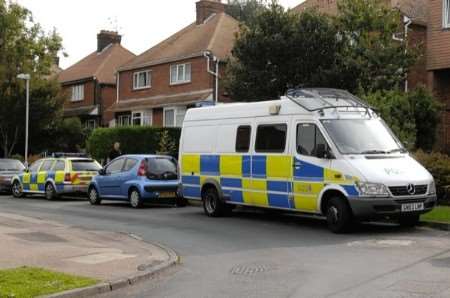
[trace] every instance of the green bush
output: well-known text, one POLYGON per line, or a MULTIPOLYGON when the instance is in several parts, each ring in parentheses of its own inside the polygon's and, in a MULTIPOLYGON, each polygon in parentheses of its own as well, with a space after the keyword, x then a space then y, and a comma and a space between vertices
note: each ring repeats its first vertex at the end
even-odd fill
POLYGON ((162 136, 168 134, 174 145, 169 147, 172 152, 164 152, 174 156, 178 155, 178 147, 181 130, 178 128, 165 128, 143 127, 118 127, 116 128, 99 128, 94 130, 87 141, 87 149, 92 157, 100 161, 105 159, 111 149, 114 142, 120 142, 123 154, 153 154, 158 152, 167 151, 167 148, 160 148, 160 141, 162 136))
POLYGON ((437 191, 437 193, 440 203, 450 204, 450 197, 448 196, 450 185, 450 158, 448 155, 436 152, 428 153, 419 150, 414 154, 417 161, 421 163, 433 176, 435 180, 437 191))

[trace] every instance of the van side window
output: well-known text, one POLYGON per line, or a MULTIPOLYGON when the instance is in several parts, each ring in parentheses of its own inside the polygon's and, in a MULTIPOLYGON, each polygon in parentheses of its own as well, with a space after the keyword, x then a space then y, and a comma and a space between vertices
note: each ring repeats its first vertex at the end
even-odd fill
POLYGON ((325 139, 320 131, 315 124, 298 124, 297 129, 297 140, 296 144, 297 148, 297 153, 302 155, 309 156, 319 157, 317 152, 322 148, 326 150, 330 150, 328 145, 325 139))
POLYGON ((251 130, 251 126, 240 126, 237 128, 236 141, 236 147, 235 145, 236 152, 248 152, 250 147, 251 130))
POLYGON ((287 124, 271 124, 269 125, 258 125, 257 132, 255 150, 256 152, 267 153, 282 153, 285 151, 287 130, 287 124))

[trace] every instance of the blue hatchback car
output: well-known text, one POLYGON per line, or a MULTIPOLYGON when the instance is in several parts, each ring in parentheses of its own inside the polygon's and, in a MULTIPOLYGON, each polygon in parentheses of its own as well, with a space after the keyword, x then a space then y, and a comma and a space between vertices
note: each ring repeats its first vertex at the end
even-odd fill
POLYGON ((88 199, 92 205, 96 205, 100 204, 102 200, 114 200, 129 201, 131 206, 135 208, 139 208, 146 202, 156 202, 160 199, 172 198, 176 200, 177 205, 181 206, 185 205, 185 201, 181 195, 177 164, 176 160, 170 156, 150 155, 125 155, 117 158, 112 161, 101 170, 98 175, 93 178, 88 188, 88 199))

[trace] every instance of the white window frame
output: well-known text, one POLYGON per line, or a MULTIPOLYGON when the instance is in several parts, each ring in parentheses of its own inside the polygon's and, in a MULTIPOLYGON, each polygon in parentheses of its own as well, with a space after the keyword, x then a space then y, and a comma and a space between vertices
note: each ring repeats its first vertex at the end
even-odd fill
POLYGON ((126 126, 130 126, 131 124, 131 115, 127 114, 125 115, 119 115, 117 118, 117 126, 122 127, 126 126), (124 126, 124 119, 128 119, 128 124, 125 124, 124 126))
POLYGON ((450 29, 450 0, 443 0, 443 6, 442 21, 442 25, 444 29, 450 29))
POLYGON ((176 123, 176 113, 177 109, 174 107, 168 107, 163 109, 163 127, 175 127, 176 123), (173 121, 172 125, 166 125, 166 111, 173 111, 174 117, 173 116, 174 121, 173 121))
POLYGON ((174 64, 170 66, 170 85, 176 85, 181 84, 190 83, 192 79, 192 64, 190 63, 184 63, 180 64, 174 64), (180 68, 182 68, 183 66, 183 74, 182 79, 179 79, 180 73, 180 68), (173 80, 173 75, 174 67, 176 70, 176 80, 173 80), (189 78, 187 78, 187 77, 188 72, 186 71, 188 65, 189 67, 189 78))
POLYGON ((152 78, 151 74, 151 70, 147 70, 143 71, 133 72, 133 90, 139 90, 151 88, 151 82, 152 78), (138 86, 139 82, 139 76, 142 74, 146 74, 147 76, 147 85, 143 86, 138 86))
POLYGON ((132 111, 131 116, 131 125, 134 126, 151 126, 153 123, 153 111, 152 109, 150 110, 140 110, 132 111), (136 119, 140 119, 139 124, 134 124, 134 122, 136 119), (136 117, 135 115, 140 113, 140 117, 136 117))
POLYGON ((85 127, 88 129, 96 129, 97 127, 97 120, 95 119, 88 119, 85 123, 85 127))
POLYGON ((72 102, 76 102, 83 101, 84 99, 84 84, 79 84, 77 85, 73 85, 72 88, 71 100, 72 102))

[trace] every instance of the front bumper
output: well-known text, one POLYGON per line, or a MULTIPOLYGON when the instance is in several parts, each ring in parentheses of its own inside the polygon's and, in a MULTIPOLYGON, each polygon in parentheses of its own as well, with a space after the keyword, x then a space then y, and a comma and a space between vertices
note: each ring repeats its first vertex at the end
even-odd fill
POLYGON ((397 218, 403 215, 414 215, 427 213, 433 209, 437 201, 436 195, 431 195, 427 196, 423 196, 379 198, 354 197, 348 200, 355 217, 361 219, 368 219, 393 218, 397 218), (401 209, 402 204, 411 203, 419 203, 424 202, 424 210, 409 212, 402 212, 401 209))

